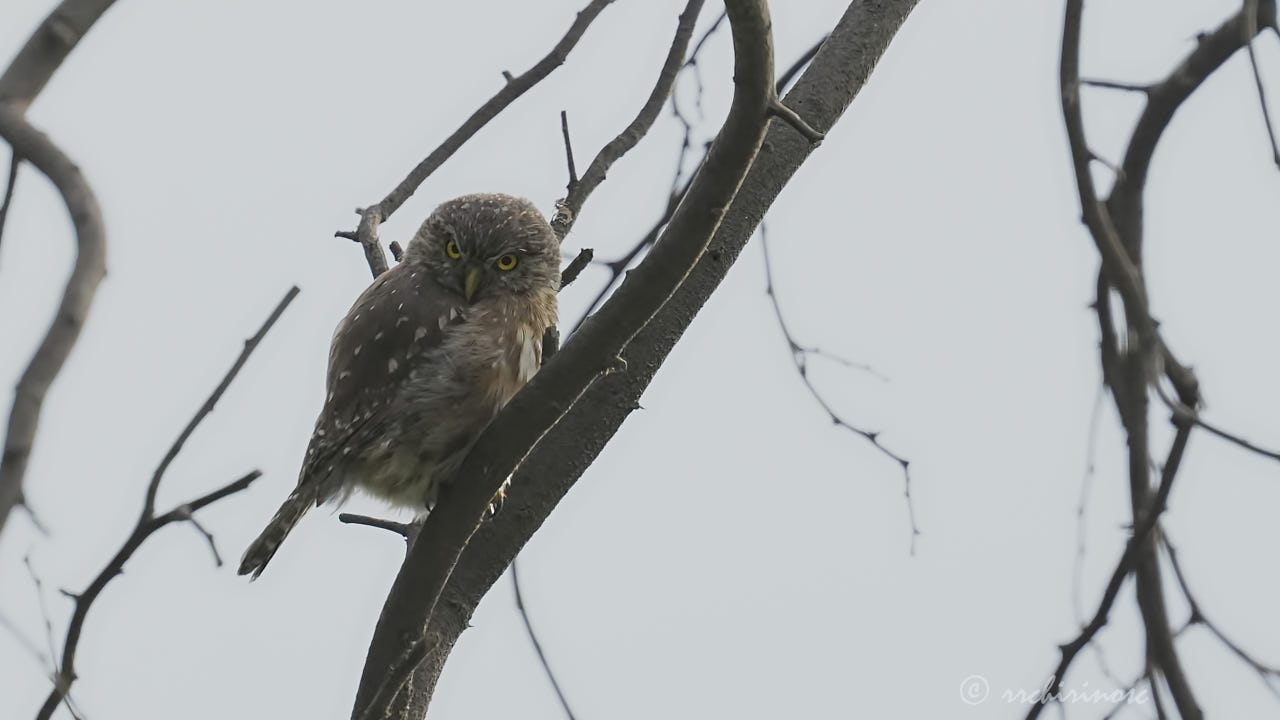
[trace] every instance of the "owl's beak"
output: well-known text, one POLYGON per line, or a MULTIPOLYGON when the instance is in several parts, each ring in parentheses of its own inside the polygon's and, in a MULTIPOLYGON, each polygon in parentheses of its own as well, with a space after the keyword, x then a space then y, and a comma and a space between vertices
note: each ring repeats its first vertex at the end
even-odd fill
POLYGON ((467 302, 470 302, 478 289, 484 276, 484 268, 478 265, 471 265, 466 269, 466 273, 464 281, 464 295, 467 302))

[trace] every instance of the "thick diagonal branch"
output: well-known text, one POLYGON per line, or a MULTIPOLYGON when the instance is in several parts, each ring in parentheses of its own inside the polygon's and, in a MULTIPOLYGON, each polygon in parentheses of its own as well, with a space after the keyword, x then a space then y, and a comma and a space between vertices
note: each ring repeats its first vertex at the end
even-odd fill
POLYGON ((454 491, 429 517, 420 536, 411 549, 388 599, 372 642, 352 717, 380 719, 429 648, 429 621, 456 562, 497 491, 538 442, 598 378, 607 373, 628 372, 619 355, 665 304, 702 256, 758 152, 765 132, 770 104, 775 101, 771 35, 768 13, 762 0, 726 0, 735 48, 735 91, 729 114, 696 180, 653 250, 606 303, 488 426, 459 469, 454 491))
MULTIPOLYGON (((419 717, 424 710, 446 658, 478 602, 618 428, 686 328, 726 274, 771 203, 814 147, 792 129, 775 124, 768 132, 765 147, 753 163, 709 245, 673 295, 625 347, 626 371, 610 373, 593 382, 520 464, 503 513, 481 527, 469 541, 426 627, 410 569, 406 566, 384 608, 365 673, 376 672, 373 660, 393 661, 405 645, 397 643, 397 631, 426 634, 425 657, 405 694, 412 713, 398 707, 396 717, 419 717)), ((834 32, 785 101, 817 129, 829 130, 856 95, 917 0, 857 0, 851 4, 834 32)), ((588 325, 537 378, 549 377, 564 355, 578 352, 588 325)), ((429 551, 421 542, 414 552, 429 551)), ((455 504, 453 512, 462 512, 462 504, 455 504)))

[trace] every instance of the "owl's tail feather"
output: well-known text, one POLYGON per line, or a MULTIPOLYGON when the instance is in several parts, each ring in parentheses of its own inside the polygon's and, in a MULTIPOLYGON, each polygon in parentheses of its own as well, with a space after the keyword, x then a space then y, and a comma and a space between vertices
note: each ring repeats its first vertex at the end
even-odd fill
POLYGON ((239 575, 252 574, 251 580, 257 579, 289 533, 314 503, 314 498, 311 493, 302 493, 296 490, 284 501, 264 530, 244 553, 238 571, 239 575))

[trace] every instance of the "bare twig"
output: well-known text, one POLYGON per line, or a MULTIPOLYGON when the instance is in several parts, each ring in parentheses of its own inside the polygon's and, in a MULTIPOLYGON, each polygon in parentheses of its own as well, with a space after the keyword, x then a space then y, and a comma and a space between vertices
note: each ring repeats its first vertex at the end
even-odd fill
POLYGON ((179 519, 188 523, 201 535, 208 545, 214 560, 216 567, 222 567, 223 561, 217 547, 215 537, 193 516, 191 508, 184 506, 179 506, 175 511, 179 519))
POLYGON ((1243 40, 1247 50, 1260 104, 1264 125, 1273 154, 1273 162, 1280 168, 1280 148, 1271 119, 1264 86, 1256 56, 1253 40, 1258 33, 1258 0, 1245 0, 1244 7, 1244 14, 1245 22, 1243 30, 1243 40))
POLYGON ((262 474, 256 469, 230 483, 158 515, 155 506, 157 489, 165 471, 198 424, 206 417, 263 338, 298 293, 294 286, 284 296, 255 335, 245 341, 243 350, 214 391, 179 435, 160 463, 147 486, 142 510, 132 531, 117 552, 83 592, 71 595, 74 601, 74 610, 69 624, 58 671, 54 680, 54 686, 37 716, 37 720, 48 720, 63 701, 77 677, 74 664, 80 638, 88 612, 98 596, 111 580, 122 573, 124 566, 138 548, 159 529, 176 522, 191 522, 213 545, 212 536, 193 520, 193 514, 209 505, 246 488, 262 474))
POLYGON ((122 574, 124 566, 141 544, 159 529, 171 523, 186 521, 190 513, 246 488, 262 474, 255 470, 233 482, 161 515, 155 515, 144 510, 132 532, 117 552, 84 591, 71 595, 75 606, 68 628, 59 670, 54 679, 54 686, 37 715, 37 720, 48 720, 66 697, 77 676, 74 666, 75 656, 88 612, 95 600, 111 580, 122 574))
POLYGON ((77 237, 76 258, 55 318, 16 386, 0 463, 0 532, 14 506, 24 503, 23 481, 34 442, 44 398, 78 339, 98 286, 105 273, 105 234, 100 207, 90 187, 77 166, 45 135, 33 127, 10 105, 0 104, 0 136, 10 143, 15 155, 22 157, 52 181, 59 191, 71 217, 77 237))
MULTIPOLYGON (((1060 647, 1061 657, 1045 689, 1045 696, 1056 696, 1072 662, 1077 655, 1107 623, 1110 611, 1126 578, 1130 575, 1145 550, 1151 547, 1149 541, 1165 508, 1190 432, 1189 427, 1180 428, 1174 440, 1162 474, 1161 483, 1152 497, 1150 506, 1143 512, 1135 523, 1132 535, 1104 590, 1102 598, 1089 624, 1082 628, 1077 637, 1060 647)), ((1026 720, 1033 720, 1039 716, 1043 706, 1038 703, 1032 705, 1026 716, 1026 720)))
POLYGON ((523 598, 517 563, 513 561, 510 568, 516 606, 532 645, 537 655, 543 670, 558 698, 566 717, 570 720, 575 720, 575 716, 542 648, 541 644, 534 629, 523 598))
POLYGON ((683 63, 693 30, 704 0, 688 0, 679 18, 675 35, 657 80, 640 111, 624 130, 599 151, 578 182, 572 183, 568 194, 562 203, 563 209, 552 222, 552 227, 562 241, 578 218, 587 199, 605 178, 608 171, 615 162, 637 145, 652 127, 671 93, 683 63))
POLYGON ((560 283, 560 290, 562 290, 575 281, 582 271, 586 267, 590 264, 594 256, 594 251, 589 248, 584 248, 579 253, 562 271, 560 283))
POLYGON ((1217 639, 1243 662, 1255 671, 1271 693, 1280 699, 1280 688, 1275 684, 1280 678, 1280 667, 1271 666, 1258 660, 1225 635, 1218 626, 1208 619, 1196 598, 1192 593, 1179 561, 1176 549, 1165 536, 1163 543, 1178 584, 1190 610, 1190 616, 1186 626, 1202 625, 1212 633, 1217 639))
POLYGON ((4 614, 0 612, 0 624, 29 655, 41 666, 42 670, 46 670, 50 661, 47 655, 41 651, 36 642, 27 637, 17 625, 4 614))
POLYGON ((1105 385, 1099 385, 1090 419, 1086 452, 1086 468, 1082 479, 1077 509, 1076 528, 1077 547, 1073 563, 1072 578, 1072 604, 1077 624, 1083 625, 1085 621, 1081 594, 1084 563, 1086 552, 1086 525, 1087 507, 1095 474, 1095 459, 1097 436, 1106 389, 1105 385))
POLYGON ((789 86, 791 82, 814 58, 830 36, 824 35, 786 69, 778 78, 775 84, 775 91, 777 95, 782 96, 789 86))
POLYGON ((566 157, 568 176, 568 181, 566 187, 566 193, 568 194, 573 192, 579 181, 575 165, 574 158, 567 117, 567 111, 562 110, 560 114, 562 132, 566 157))
POLYGON ((346 524, 361 525, 391 531, 409 540, 413 535, 413 524, 399 522, 350 513, 341 513, 338 517, 339 521, 346 524))
POLYGON ((902 472, 904 481, 904 495, 907 507, 910 530, 910 552, 914 554, 920 531, 917 524, 911 492, 911 479, 908 460, 891 450, 881 443, 878 432, 864 429, 851 423, 838 414, 813 383, 808 371, 807 359, 809 355, 831 357, 846 366, 864 370, 884 379, 869 366, 859 364, 825 353, 817 348, 805 346, 797 342, 785 320, 776 292, 768 246, 767 225, 761 222, 759 232, 766 276, 766 294, 770 301, 779 327, 788 345, 797 373, 809 393, 836 426, 841 427, 865 439, 878 451, 898 464, 902 472))
POLYGON ((1081 78, 1079 83, 1084 86, 1146 94, 1150 93, 1152 86, 1148 84, 1142 84, 1113 81, 1099 79, 1081 78))
MULTIPOLYGON (((598 15, 612 0, 592 0, 579 13, 567 32, 549 53, 526 72, 509 80, 500 90, 478 109, 454 132, 411 171, 403 181, 377 204, 358 211, 361 216, 354 238, 362 245, 373 276, 377 277, 388 268, 378 237, 378 227, 408 200, 423 182, 464 144, 500 112, 565 62, 569 54, 598 15)), ((352 232, 334 233, 339 237, 352 238, 352 232)))
POLYGON ((2 239, 6 223, 7 217, 11 204, 18 172, 21 162, 21 158, 16 151, 11 151, 11 160, 3 197, 0 201, 0 239, 2 239))
MULTIPOLYGON (((692 180, 692 175, 681 184, 682 172, 686 156, 692 147, 691 141, 693 126, 680 110, 676 95, 672 94, 671 101, 673 113, 684 129, 671 187, 663 213, 648 231, 622 256, 611 261, 598 261, 610 269, 611 276, 574 326, 575 331, 585 320, 609 295, 628 267, 653 244, 668 222, 684 196, 692 180)), ((775 84, 775 91, 779 94, 802 69, 808 66, 826 41, 825 36, 788 67, 775 84)), ((685 67, 696 68, 696 60, 704 42, 714 30, 714 25, 692 51, 685 67)), ((697 95, 701 98, 701 84, 697 95)))
POLYGON ((720 28, 727 17, 727 13, 723 10, 695 44, 692 51, 682 67, 682 70, 687 68, 692 71, 696 84, 695 107, 701 119, 703 111, 702 107, 703 83, 701 69, 698 63, 702 49, 707 42, 720 28))
POLYGON ((49 612, 43 582, 34 567, 29 555, 25 555, 23 561, 32 584, 40 611, 46 644, 48 652, 47 660, 50 670, 51 678, 55 667, 53 663, 56 653, 51 616, 49 612))
POLYGON ((769 108, 769 114, 782 120, 806 138, 810 143, 817 144, 823 140, 824 135, 813 128, 793 110, 787 107, 777 100, 769 108))
POLYGON ((295 285, 289 289, 257 332, 245 341, 242 351, 218 385, 181 432, 158 466, 147 489, 144 514, 154 512, 156 495, 162 477, 196 428, 213 409, 246 362, 251 354, 300 291, 295 285))

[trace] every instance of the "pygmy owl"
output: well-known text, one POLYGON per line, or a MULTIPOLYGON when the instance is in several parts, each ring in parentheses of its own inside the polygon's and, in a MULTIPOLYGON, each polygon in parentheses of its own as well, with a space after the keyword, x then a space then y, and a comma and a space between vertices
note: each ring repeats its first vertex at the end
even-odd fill
POLYGON ((485 426, 541 366, 543 332, 556 321, 559 280, 559 242, 549 224, 529 201, 501 194, 473 194, 439 205, 410 241, 399 264, 373 280, 335 330, 328 363, 327 398, 306 451, 297 486, 244 555, 238 573, 259 576, 283 540, 310 507, 332 500, 342 501, 358 489, 396 506, 429 510, 485 426))

